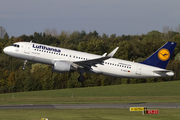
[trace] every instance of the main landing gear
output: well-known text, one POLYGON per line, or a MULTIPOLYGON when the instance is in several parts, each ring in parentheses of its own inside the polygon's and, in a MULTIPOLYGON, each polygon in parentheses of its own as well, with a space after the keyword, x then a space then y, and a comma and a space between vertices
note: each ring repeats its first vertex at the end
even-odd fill
POLYGON ((83 82, 85 79, 84 75, 82 74, 84 73, 80 73, 80 77, 79 75, 78 80, 79 82, 83 82))
POLYGON ((29 61, 25 60, 24 63, 23 68, 22 66, 22 70, 25 70, 26 63, 29 61))

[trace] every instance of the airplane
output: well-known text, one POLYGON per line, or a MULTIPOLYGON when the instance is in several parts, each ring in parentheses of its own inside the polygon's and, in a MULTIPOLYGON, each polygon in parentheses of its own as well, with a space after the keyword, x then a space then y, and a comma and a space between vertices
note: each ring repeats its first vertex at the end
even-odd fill
POLYGON ((137 63, 137 62, 130 61, 114 58, 113 57, 119 47, 117 47, 111 52, 107 55, 107 52, 102 55, 91 54, 89 53, 72 50, 47 45, 35 43, 31 42, 17 42, 12 45, 13 46, 8 46, 3 49, 4 53, 10 56, 21 59, 25 60, 24 63, 23 69, 25 69, 25 66, 28 60, 29 61, 45 64, 53 66, 52 67, 52 72, 63 73, 71 72, 74 71, 78 71, 80 75, 78 78, 78 82, 83 82, 85 80, 84 73, 92 73, 105 75, 114 77, 127 78, 149 78, 160 77, 173 76, 174 72, 170 70, 166 70, 166 67, 172 55, 174 50, 177 43, 169 41, 156 51, 149 57, 145 60, 141 62, 137 63))

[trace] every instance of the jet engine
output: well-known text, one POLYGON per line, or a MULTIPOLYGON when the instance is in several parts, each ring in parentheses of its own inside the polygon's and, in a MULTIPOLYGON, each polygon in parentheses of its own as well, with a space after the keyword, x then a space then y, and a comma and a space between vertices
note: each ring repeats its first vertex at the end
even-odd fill
POLYGON ((55 62, 54 65, 53 67, 52 65, 52 72, 63 73, 64 73, 77 70, 77 68, 76 68, 70 64, 66 62, 58 61, 59 62, 55 62))

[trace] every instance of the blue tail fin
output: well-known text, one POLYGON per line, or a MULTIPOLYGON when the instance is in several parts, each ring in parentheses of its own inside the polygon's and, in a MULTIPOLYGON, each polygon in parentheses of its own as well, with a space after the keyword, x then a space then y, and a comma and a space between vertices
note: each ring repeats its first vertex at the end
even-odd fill
POLYGON ((154 53, 148 58, 144 61, 142 62, 140 62, 140 63, 148 65, 157 67, 161 68, 166 69, 166 67, 171 57, 177 43, 173 42, 168 42, 164 45, 154 53))

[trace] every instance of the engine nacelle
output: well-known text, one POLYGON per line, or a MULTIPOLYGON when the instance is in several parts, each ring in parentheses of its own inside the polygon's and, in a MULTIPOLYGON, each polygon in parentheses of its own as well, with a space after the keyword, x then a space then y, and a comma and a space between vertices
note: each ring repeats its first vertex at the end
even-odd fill
POLYGON ((57 62, 55 62, 53 67, 52 65, 52 72, 63 73, 64 73, 77 70, 77 69, 70 64, 65 62, 59 61, 57 62))

